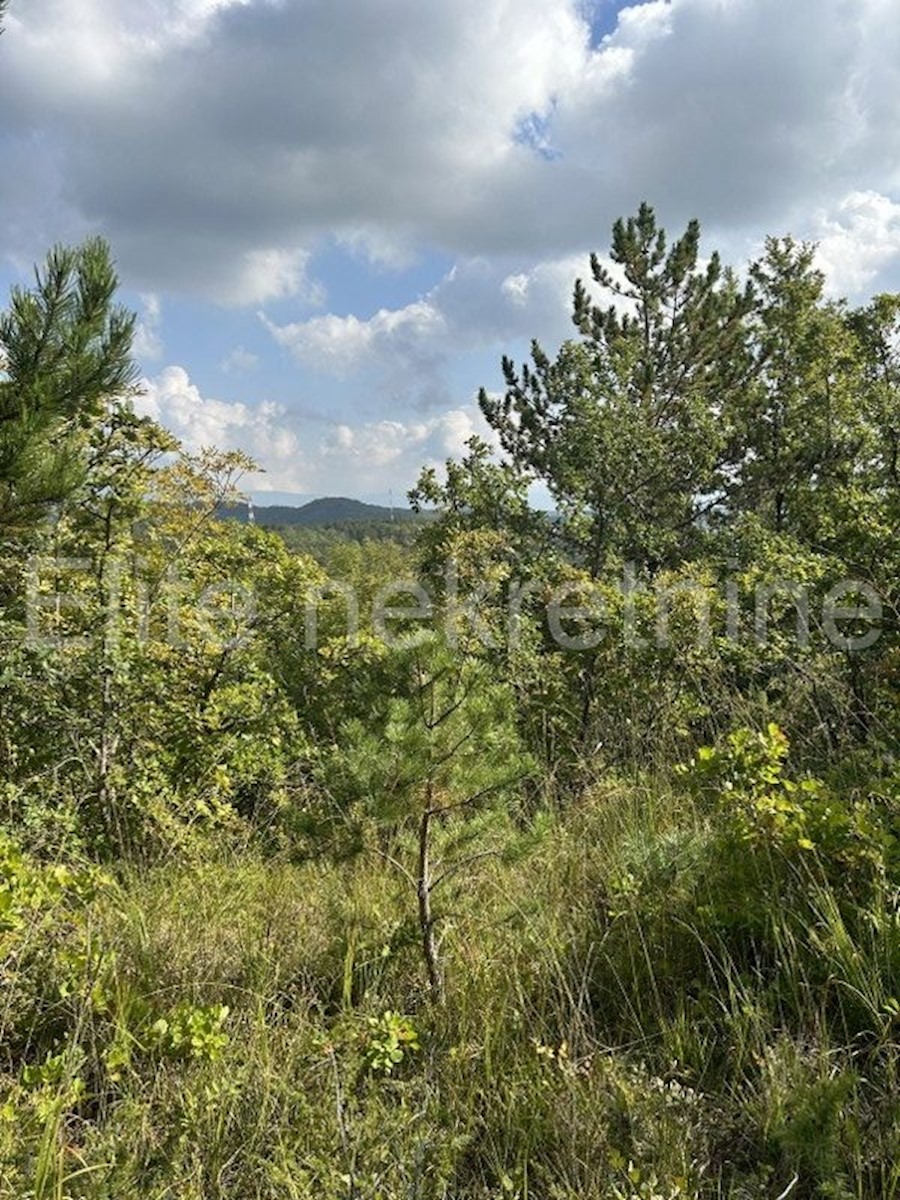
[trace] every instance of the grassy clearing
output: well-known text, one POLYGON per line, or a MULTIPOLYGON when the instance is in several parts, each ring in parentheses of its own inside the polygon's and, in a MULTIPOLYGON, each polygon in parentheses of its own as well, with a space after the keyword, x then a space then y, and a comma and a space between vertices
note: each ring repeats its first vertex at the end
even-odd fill
POLYGON ((77 919, 53 910, 58 952, 7 959, 7 992, 23 1003, 5 1002, 5 1040, 34 1064, 25 1074, 8 1071, 2 1125, 2 1195, 41 1198, 375 1198, 776 1197, 893 1197, 900 1194, 896 983, 900 933, 891 894, 881 883, 850 903, 812 856, 800 865, 774 850, 763 854, 720 840, 717 822, 683 795, 655 787, 605 785, 536 838, 514 862, 490 862, 450 899, 442 931, 448 987, 443 1007, 428 1000, 407 892, 388 865, 375 858, 337 865, 262 862, 249 855, 125 874, 84 903, 77 919), (78 962, 63 943, 80 927, 78 962))

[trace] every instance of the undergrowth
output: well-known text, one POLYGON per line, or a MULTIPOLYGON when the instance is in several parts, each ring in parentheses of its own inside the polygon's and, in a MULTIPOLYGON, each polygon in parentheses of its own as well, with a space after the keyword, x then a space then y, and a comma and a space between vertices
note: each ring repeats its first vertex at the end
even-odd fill
POLYGON ((20 1200, 286 1198, 565 1200, 569 1198, 801 1197, 900 1197, 900 1130, 898 1060, 900 944, 891 800, 843 802, 822 781, 787 779, 779 733, 733 737, 665 786, 605 781, 558 817, 538 823, 522 852, 487 861, 453 893, 440 929, 447 987, 442 1005, 427 996, 408 894, 388 862, 375 855, 337 864, 266 861, 248 852, 110 873, 38 863, 4 840, 0 892, 0 961, 3 973, 0 1139, 2 1194, 20 1200))

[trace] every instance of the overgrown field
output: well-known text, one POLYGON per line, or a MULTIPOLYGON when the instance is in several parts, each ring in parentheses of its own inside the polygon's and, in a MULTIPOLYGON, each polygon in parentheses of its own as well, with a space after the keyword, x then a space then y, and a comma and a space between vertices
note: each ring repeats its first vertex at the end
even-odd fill
POLYGON ((410 499, 431 512, 412 542, 326 537, 312 558, 267 530, 217 519, 254 465, 238 451, 188 452, 141 410, 131 349, 135 318, 115 305, 116 275, 105 243, 52 252, 31 289, 16 289, 0 322, 0 1195, 19 1200, 900 1200, 900 296, 879 296, 859 310, 828 299, 810 247, 775 238, 741 281, 714 256, 701 263, 696 224, 670 246, 649 206, 614 227, 611 254, 575 292, 576 339, 520 370, 505 361, 506 394, 480 396, 492 443, 472 438, 463 459, 425 470, 410 499), (533 506, 535 482, 553 499, 553 512, 533 506))
POLYGON ((3 1045, 32 1064, 18 1073, 6 1057, 2 1119, 2 1194, 17 1197, 273 1197, 775 1197, 793 1183, 796 1196, 889 1197, 900 1194, 900 1113, 897 1108, 900 938, 894 891, 873 836, 845 830, 838 872, 819 853, 773 834, 763 815, 752 837, 731 808, 656 784, 598 784, 561 819, 511 834, 507 861, 489 862, 454 895, 441 930, 446 974, 446 1001, 436 1006, 427 995, 410 898, 390 865, 369 857, 347 865, 294 865, 243 855, 88 880, 5 858, 3 1045))

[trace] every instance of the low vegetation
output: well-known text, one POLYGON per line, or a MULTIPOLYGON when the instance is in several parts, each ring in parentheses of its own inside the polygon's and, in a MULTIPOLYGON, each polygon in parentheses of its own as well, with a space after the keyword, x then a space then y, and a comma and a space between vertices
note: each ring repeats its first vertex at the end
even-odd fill
POLYGON ((811 247, 775 238, 742 282, 714 256, 701 266, 697 226, 670 244, 648 206, 614 228, 611 253, 575 291, 576 339, 520 369, 505 361, 506 393, 480 398, 499 452, 474 439, 464 460, 423 474, 411 500, 435 513, 399 539, 334 537, 316 548, 217 515, 237 503, 248 460, 234 451, 190 453, 134 409, 133 317, 115 306, 116 277, 105 244, 52 252, 33 288, 14 291, 0 329, 0 1194, 23 1200, 284 1200, 660 1200, 900 1197, 900 717, 896 525, 900 516, 900 297, 878 296, 860 310, 826 299, 811 247), (533 483, 550 492, 552 514, 529 503, 533 483))

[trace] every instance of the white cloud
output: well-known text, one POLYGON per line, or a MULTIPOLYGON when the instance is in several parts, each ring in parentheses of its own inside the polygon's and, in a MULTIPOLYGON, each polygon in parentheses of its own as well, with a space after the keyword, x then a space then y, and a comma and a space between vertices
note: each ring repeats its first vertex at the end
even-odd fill
POLYGON ((413 241, 401 232, 394 232, 370 226, 344 230, 338 233, 338 243, 352 255, 370 263, 375 266, 395 270, 402 270, 411 266, 416 260, 417 256, 413 241))
POLYGON ((849 194, 832 213, 823 212, 818 215, 815 231, 819 241, 819 263, 828 277, 830 288, 836 294, 858 297, 866 292, 880 275, 884 277, 883 286, 890 279, 893 286, 900 287, 900 204, 875 191, 861 192, 856 191, 849 194))
POLYGON ((249 351, 241 345, 232 350, 220 363, 220 369, 226 374, 239 373, 253 370, 258 364, 259 360, 258 355, 249 351))
POLYGON ((328 0, 278 4, 256 0, 241 5, 95 0, 74 7, 57 0, 37 0, 19 10, 4 39, 0 97, 0 132, 11 138, 35 129, 51 130, 65 148, 65 194, 84 218, 109 232, 130 272, 149 287, 189 287, 234 302, 260 301, 303 286, 302 274, 271 257, 296 255, 326 231, 360 242, 380 262, 397 262, 437 222, 514 148, 515 125, 534 110, 543 111, 583 65, 588 33, 571 0, 457 0, 451 5, 423 5, 417 0, 352 0, 338 7, 328 0))
POLYGON ((159 422, 176 435, 187 448, 193 450, 211 446, 243 450, 263 465, 266 458, 282 466, 299 452, 300 444, 296 432, 290 428, 284 408, 270 402, 252 406, 242 402, 227 402, 203 396, 183 367, 174 365, 165 368, 158 376, 142 381, 142 394, 135 403, 137 410, 159 422))
MULTIPOLYGON (((757 236, 791 226, 805 234, 815 211, 834 211, 853 190, 900 199, 900 6, 886 0, 652 0, 620 10, 617 30, 593 50, 581 0, 458 0, 424 5, 420 0, 307 0, 291 3, 268 0, 83 0, 35 0, 13 8, 0 49, 0 132, 5 152, 26 146, 31 172, 46 188, 5 188, 0 205, 0 237, 45 239, 49 227, 99 226, 110 235, 133 283, 146 289, 184 288, 230 303, 255 303, 310 291, 308 255, 327 234, 383 265, 403 264, 423 245, 436 245, 464 259, 503 254, 557 259, 603 242, 610 220, 648 197, 674 226, 697 214, 721 236, 757 236), (39 222, 29 212, 34 194, 41 196, 39 222)), ((8 241, 0 252, 44 250, 8 241)))
POLYGON ((157 361, 163 357, 164 348, 160 333, 162 310, 160 298, 154 293, 145 293, 141 298, 142 311, 135 329, 133 351, 140 361, 157 361))
POLYGON ((436 465, 449 457, 461 455, 468 439, 483 428, 473 412, 458 409, 418 422, 407 423, 387 420, 355 427, 340 424, 319 448, 323 457, 337 460, 343 472, 352 464, 363 470, 398 468, 408 477, 411 469, 416 472, 424 465, 436 465))
POLYGON ((262 317, 264 324, 279 344, 289 349, 297 360, 342 378, 372 366, 392 364, 401 359, 411 360, 428 358, 437 343, 448 335, 446 323, 438 307, 426 298, 395 311, 380 309, 370 320, 361 320, 352 315, 341 317, 331 314, 280 327, 262 317))
POLYGON ((384 420, 351 425, 342 422, 312 446, 300 473, 294 477, 294 491, 357 495, 386 490, 390 485, 397 497, 412 487, 424 466, 440 467, 449 457, 457 458, 463 453, 467 440, 477 433, 484 436, 486 429, 478 410, 471 406, 457 408, 417 421, 384 420))
POLYGON ((589 262, 581 254, 514 271, 485 259, 470 259, 455 266, 436 287, 418 301, 396 310, 381 309, 368 319, 330 314, 280 326, 262 316, 262 320, 278 344, 286 348, 301 365, 316 372, 346 380, 363 376, 396 404, 402 402, 433 408, 448 403, 447 370, 461 350, 507 348, 511 340, 528 340, 539 333, 550 348, 575 332, 570 320, 573 281, 580 276, 590 282, 589 262))
POLYGON ((182 366, 169 366, 154 378, 145 380, 137 408, 170 429, 190 451, 210 446, 245 450, 263 470, 249 477, 244 486, 253 491, 356 495, 386 490, 386 478, 398 494, 413 485, 423 465, 439 465, 448 457, 460 455, 468 438, 483 428, 478 410, 459 408, 412 422, 382 420, 357 424, 337 422, 323 434, 320 426, 288 413, 285 407, 267 402, 255 408, 240 402, 228 402, 205 397, 182 366))
MULTIPOLYGON (((654 0, 621 9, 615 33, 592 47, 586 13, 606 0, 343 0, 29 0, 12 6, 0 47, 0 149, 6 170, 0 196, 0 258, 18 269, 43 256, 47 245, 98 229, 110 237, 128 287, 166 300, 174 290, 265 311, 272 337, 307 372, 329 377, 318 403, 367 404, 367 421, 327 435, 284 409, 208 399, 176 367, 155 376, 153 399, 187 435, 248 447, 303 490, 315 490, 326 462, 355 493, 376 470, 401 473, 448 438, 452 412, 477 420, 462 398, 474 357, 538 337, 550 348, 570 333, 571 280, 587 273, 586 251, 605 248, 611 221, 649 198, 672 231, 700 216, 706 243, 739 262, 768 233, 822 238, 820 257, 834 290, 855 296, 900 285, 900 7, 895 0, 654 0), (316 257, 321 248, 338 249, 385 272, 409 267, 425 251, 458 264, 437 286, 417 298, 401 293, 375 312, 334 299, 327 313, 315 266, 325 260, 334 297, 347 295, 361 267, 316 257)), ((148 362, 164 353, 152 304, 144 312, 137 345, 148 362)), ((224 313, 228 340, 198 339, 198 350, 221 344, 210 365, 245 336, 233 313, 224 313)), ((234 373, 252 365, 235 350, 219 364, 234 373)))
POLYGON ((218 287, 215 299, 226 305, 246 305, 290 297, 299 296, 313 306, 324 302, 325 292, 319 283, 309 278, 308 270, 311 254, 307 249, 291 250, 270 248, 247 251, 238 261, 233 275, 224 277, 218 287))

